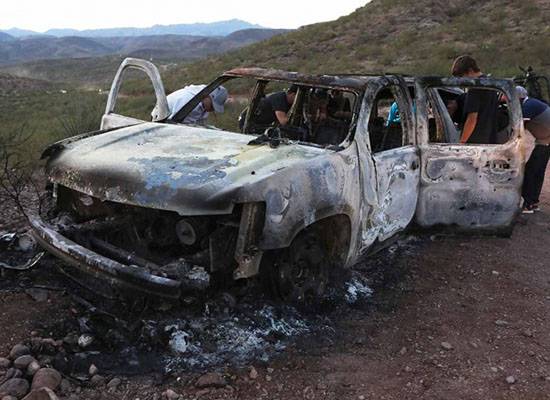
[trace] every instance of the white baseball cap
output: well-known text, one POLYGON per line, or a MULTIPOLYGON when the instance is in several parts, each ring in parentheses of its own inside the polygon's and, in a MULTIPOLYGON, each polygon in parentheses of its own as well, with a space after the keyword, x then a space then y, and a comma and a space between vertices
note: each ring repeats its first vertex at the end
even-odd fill
POLYGON ((219 86, 213 91, 209 94, 209 95, 212 100, 213 107, 215 112, 218 113, 223 113, 224 111, 224 105, 227 100, 228 96, 228 92, 223 86, 219 86))
POLYGON ((520 99, 523 99, 528 97, 528 93, 526 89, 522 86, 516 86, 515 91, 516 89, 516 93, 520 99))

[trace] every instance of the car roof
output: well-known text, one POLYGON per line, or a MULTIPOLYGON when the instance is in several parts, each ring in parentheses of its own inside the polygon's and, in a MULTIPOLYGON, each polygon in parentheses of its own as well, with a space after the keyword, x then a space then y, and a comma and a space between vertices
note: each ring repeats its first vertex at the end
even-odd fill
POLYGON ((394 75, 382 75, 378 74, 368 75, 356 74, 312 75, 275 69, 253 68, 237 68, 226 72, 222 75, 225 77, 245 77, 257 79, 263 79, 271 81, 278 81, 322 87, 349 90, 363 90, 368 83, 385 77, 396 76, 394 75))

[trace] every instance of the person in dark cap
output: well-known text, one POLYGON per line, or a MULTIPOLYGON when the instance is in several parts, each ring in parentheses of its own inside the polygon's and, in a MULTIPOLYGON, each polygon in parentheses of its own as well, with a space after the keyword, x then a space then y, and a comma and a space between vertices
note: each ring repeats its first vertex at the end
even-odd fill
POLYGON ((278 125, 283 126, 287 125, 289 120, 288 113, 295 99, 298 87, 297 85, 292 85, 285 91, 275 92, 268 95, 260 101, 260 103, 251 117, 251 121, 254 126, 266 127, 275 123, 278 125))

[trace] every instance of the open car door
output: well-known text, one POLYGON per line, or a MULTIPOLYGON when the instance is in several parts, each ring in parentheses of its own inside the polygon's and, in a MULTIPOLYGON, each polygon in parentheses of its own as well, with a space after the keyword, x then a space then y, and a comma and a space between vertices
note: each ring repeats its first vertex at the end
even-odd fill
POLYGON ((475 79, 461 78, 420 78, 416 80, 417 130, 417 139, 420 151, 421 173, 419 196, 416 214, 416 222, 423 227, 452 226, 464 231, 473 231, 503 234, 510 234, 515 218, 519 211, 524 165, 524 134, 521 107, 511 81, 486 78, 475 79), (508 102, 499 106, 508 114, 505 125, 499 134, 505 133, 504 139, 497 140, 493 143, 479 144, 458 144, 460 133, 457 126, 453 123, 445 102, 441 96, 443 92, 448 93, 446 88, 461 89, 466 97, 469 90, 496 90, 507 98, 508 102))
POLYGON ((101 129, 109 129, 143 123, 144 121, 139 119, 117 114, 115 111, 117 100, 123 79, 125 71, 129 69, 135 69, 144 72, 149 78, 152 84, 156 98, 156 103, 151 115, 153 122, 164 121, 170 114, 166 97, 165 91, 160 74, 156 66, 150 62, 145 60, 132 58, 126 58, 121 64, 112 83, 106 107, 105 113, 102 118, 101 125, 101 129))

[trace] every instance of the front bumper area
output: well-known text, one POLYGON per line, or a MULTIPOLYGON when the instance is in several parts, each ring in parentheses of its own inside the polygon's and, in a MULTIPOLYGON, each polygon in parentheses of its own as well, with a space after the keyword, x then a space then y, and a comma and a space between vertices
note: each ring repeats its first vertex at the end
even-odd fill
POLYGON ((30 216, 29 221, 32 228, 32 235, 43 248, 69 265, 65 268, 75 268, 80 272, 100 280, 118 289, 166 298, 176 299, 180 297, 183 285, 179 281, 151 274, 141 268, 134 265, 125 265, 94 252, 78 244, 62 235, 38 216, 30 216))

